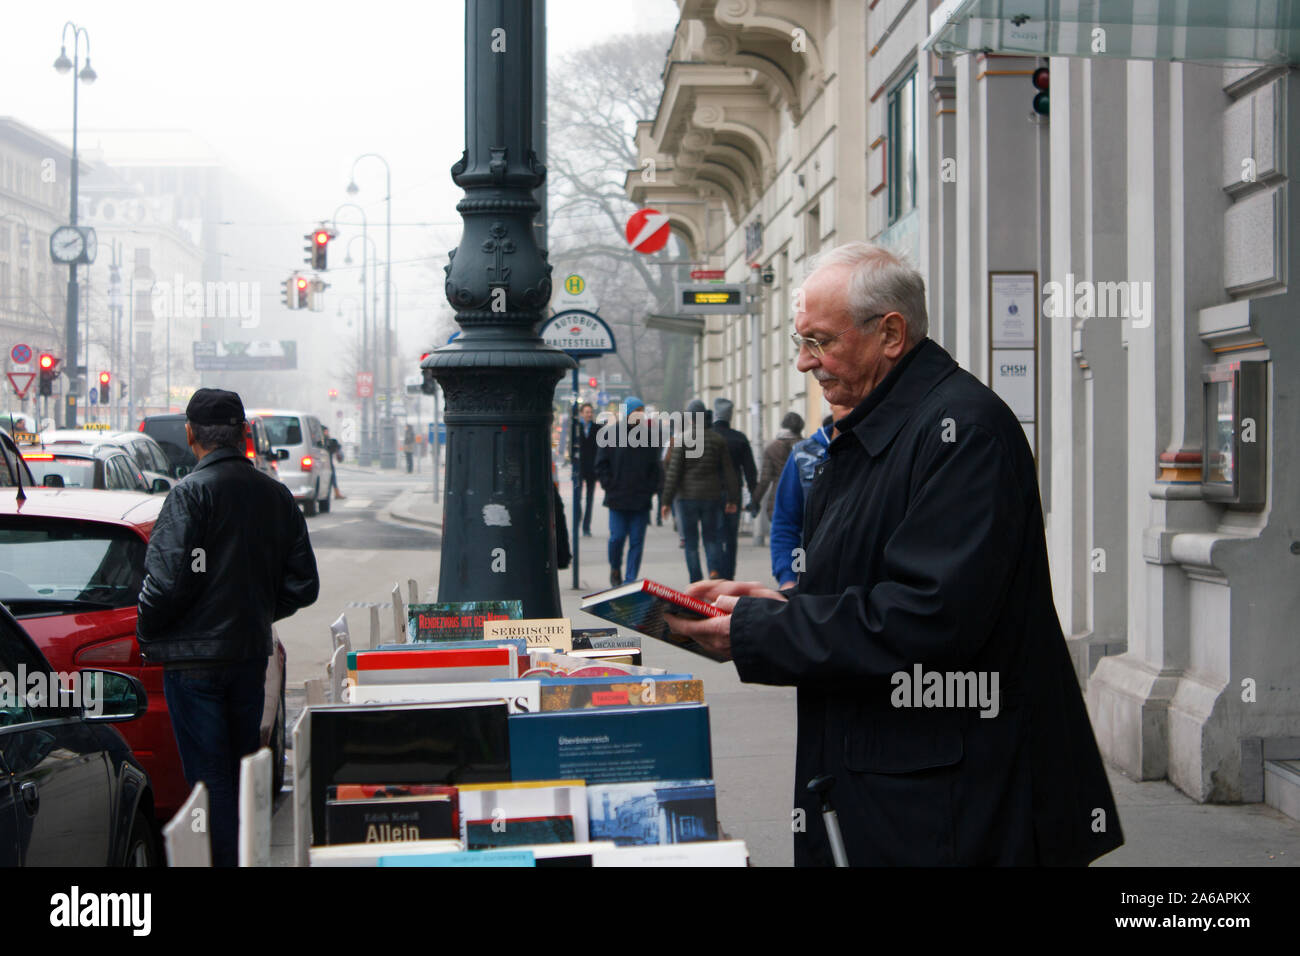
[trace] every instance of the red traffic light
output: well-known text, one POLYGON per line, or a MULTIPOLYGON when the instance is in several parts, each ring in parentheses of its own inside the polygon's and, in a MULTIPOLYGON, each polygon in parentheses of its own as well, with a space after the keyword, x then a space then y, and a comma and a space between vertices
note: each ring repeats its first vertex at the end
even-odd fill
POLYGON ((1039 67, 1034 72, 1032 76, 1033 85, 1037 88, 1045 91, 1049 89, 1050 78, 1049 77, 1049 69, 1046 67, 1039 67))
POLYGON ((316 244, 322 246, 326 245, 329 241, 330 237, 328 231, 322 229, 315 232, 313 237, 316 244))
POLYGON ((102 371, 99 375, 99 381, 101 385, 109 385, 111 377, 109 371, 102 371))
POLYGON ((39 359, 40 368, 44 370, 49 370, 53 368, 56 360, 53 356, 47 353, 42 353, 39 359))
POLYGON ((591 377, 588 381, 588 386, 595 389, 598 385, 598 379, 595 377, 591 377))
POLYGON ((307 288, 308 284, 308 280, 304 277, 298 277, 296 281, 297 287, 299 290, 303 290, 307 288))

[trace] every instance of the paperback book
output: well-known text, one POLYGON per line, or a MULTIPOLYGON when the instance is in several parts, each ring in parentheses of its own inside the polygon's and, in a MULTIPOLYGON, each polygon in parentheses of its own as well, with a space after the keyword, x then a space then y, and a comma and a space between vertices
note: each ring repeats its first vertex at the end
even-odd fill
POLYGON ((540 683, 536 680, 508 680, 403 684, 360 684, 352 688, 350 703, 359 705, 419 701, 440 701, 501 700, 505 702, 510 713, 527 713, 540 711, 540 683))
POLYGON ((721 609, 676 590, 650 580, 638 580, 621 586, 585 596, 580 609, 593 615, 714 661, 724 661, 724 656, 716 654, 691 638, 671 632, 663 616, 665 612, 692 619, 726 615, 721 609))
POLYGON ((707 704, 689 703, 658 706, 605 707, 512 715, 509 719, 512 776, 518 781, 570 778, 587 780, 588 785, 643 781, 712 779, 711 747, 707 704))
POLYGON ((403 842, 458 838, 457 788, 437 785, 402 784, 344 784, 328 786, 326 793, 326 844, 403 842))
POLYGON ((588 807, 584 784, 581 779, 550 779, 521 782, 506 782, 462 787, 459 795, 461 803, 461 835, 467 850, 495 848, 541 843, 561 843, 586 842, 588 838, 588 807))
POLYGON ((666 781, 591 785, 587 789, 591 838, 595 840, 610 840, 619 846, 675 844, 718 840, 715 781, 705 780, 666 781))
POLYGON ((434 647, 404 651, 362 651, 356 653, 356 682, 358 686, 384 683, 399 684, 438 683, 469 681, 489 681, 495 678, 514 678, 519 672, 516 647, 487 645, 480 641, 478 646, 470 648, 448 648, 434 647))
POLYGON ((482 639, 483 626, 486 621, 521 619, 523 615, 521 600, 500 601, 425 603, 413 603, 408 606, 408 639, 412 642, 482 639))
POLYGON ((543 711, 569 710, 608 707, 646 706, 703 702, 703 681, 695 679, 669 679, 670 674, 660 678, 643 677, 638 680, 627 680, 615 678, 542 679, 539 683, 539 709, 543 711))

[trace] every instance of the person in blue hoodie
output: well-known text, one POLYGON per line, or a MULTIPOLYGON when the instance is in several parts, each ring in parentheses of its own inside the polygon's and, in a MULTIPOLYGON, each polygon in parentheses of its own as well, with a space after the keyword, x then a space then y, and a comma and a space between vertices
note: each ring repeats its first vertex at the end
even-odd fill
POLYGON ((836 419, 845 415, 852 410, 832 407, 832 414, 825 418, 820 429, 811 436, 795 444, 778 480, 769 535, 769 544, 773 576, 782 590, 794 586, 803 562, 796 562, 797 550, 802 547, 804 504, 818 464, 825 459, 836 419))

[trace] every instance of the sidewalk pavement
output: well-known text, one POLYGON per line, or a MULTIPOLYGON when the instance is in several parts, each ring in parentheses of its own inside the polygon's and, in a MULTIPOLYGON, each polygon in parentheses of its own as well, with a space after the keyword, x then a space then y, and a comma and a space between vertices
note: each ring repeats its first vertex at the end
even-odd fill
MULTIPOLYGON (((747 841, 754 865, 787 866, 792 862, 791 807, 794 790, 793 765, 796 726, 795 689, 742 684, 731 664, 717 664, 646 639, 646 663, 702 677, 710 710, 719 819, 727 835, 747 841)), ((1263 804, 1215 805, 1197 803, 1165 781, 1136 782, 1110 767, 1109 776, 1126 839, 1125 845, 1094 864, 1105 866, 1300 866, 1300 823, 1263 804)), ((580 537, 579 587, 573 587, 573 568, 560 572, 562 608, 578 627, 603 623, 578 610, 583 595, 609 587, 608 514, 597 493, 591 537, 580 537)), ((658 528, 651 519, 640 574, 678 588, 688 583, 684 557, 670 519, 658 528)), ((443 509, 427 487, 404 491, 390 506, 391 518, 441 530, 443 509)), ((742 530, 736 578, 772 584, 768 551, 742 530)), ((567 479, 560 486, 570 530, 572 526, 572 492, 567 479)), ((423 588, 436 587, 436 568, 433 580, 419 582, 423 588)))

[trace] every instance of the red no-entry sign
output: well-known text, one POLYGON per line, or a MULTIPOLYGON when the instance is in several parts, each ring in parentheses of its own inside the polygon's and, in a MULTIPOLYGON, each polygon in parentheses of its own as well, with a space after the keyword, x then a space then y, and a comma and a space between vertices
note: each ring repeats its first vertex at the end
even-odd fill
POLYGON ((628 220, 625 232, 627 241, 635 251, 645 254, 652 254, 664 248, 670 235, 670 228, 667 215, 653 209, 642 209, 633 214, 628 220))

